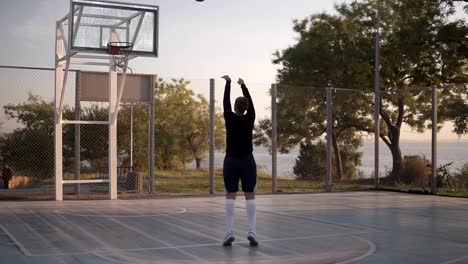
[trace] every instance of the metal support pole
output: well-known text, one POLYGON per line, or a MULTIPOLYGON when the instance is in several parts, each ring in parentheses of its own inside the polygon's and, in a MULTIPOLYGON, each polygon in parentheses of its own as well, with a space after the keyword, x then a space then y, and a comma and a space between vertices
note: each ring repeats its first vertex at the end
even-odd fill
MULTIPOLYGON (((74 145, 75 173, 75 180, 80 180, 81 168, 81 128, 80 124, 75 124, 75 141, 74 145)), ((75 120, 79 121, 81 117, 80 112, 81 114, 81 101, 80 103, 81 94, 79 80, 79 72, 76 73, 75 90, 75 120)), ((80 194, 80 185, 78 182, 75 186, 75 194, 80 194)))
POLYGON ((215 127, 214 123, 215 115, 215 81, 214 79, 210 79, 210 93, 209 112, 210 118, 209 141, 209 194, 214 194, 214 154, 215 134, 215 130, 214 132, 215 127))
POLYGON ((374 144, 375 142, 374 151, 374 187, 377 189, 379 186, 379 150, 380 128, 380 90, 379 86, 380 80, 380 2, 381 1, 377 0, 376 23, 375 53, 375 74, 374 91, 375 95, 374 102, 374 144))
POLYGON ((277 84, 272 84, 271 87, 271 115, 272 125, 271 140, 272 148, 271 146, 272 156, 272 191, 273 193, 277 192, 277 84))
POLYGON ((61 97, 63 86, 63 63, 58 61, 59 58, 63 57, 63 51, 64 47, 62 39, 64 39, 60 29, 60 22, 57 22, 56 27, 56 42, 55 79, 55 88, 54 127, 54 156, 55 178, 55 199, 59 201, 63 200, 63 148, 62 139, 63 135, 62 124, 62 118, 60 109, 60 105, 61 97))
POLYGON ((133 166, 133 132, 133 125, 134 127, 133 118, 133 104, 131 104, 130 107, 130 166, 134 167, 133 166))
POLYGON ((109 137, 108 141, 109 151, 109 158, 108 166, 109 176, 109 196, 111 200, 117 199, 117 138, 117 117, 118 91, 117 76, 116 67, 113 62, 112 58, 109 58, 109 137))
POLYGON ((332 88, 330 84, 328 84, 326 88, 326 104, 327 108, 326 114, 327 112, 327 137, 326 135, 327 145, 326 156, 327 166, 326 170, 325 187, 327 192, 331 191, 332 168, 332 139, 333 141, 332 132, 332 88))
POLYGON ((156 80, 156 76, 152 76, 151 79, 150 97, 149 108, 149 125, 148 142, 149 140, 148 147, 148 163, 149 168, 148 172, 149 188, 148 188, 150 193, 154 191, 154 167, 155 145, 155 102, 154 98, 156 86, 157 84, 156 80))
POLYGON ((432 194, 437 194, 437 187, 436 183, 437 171, 437 133, 438 111, 438 94, 437 87, 433 85, 432 90, 432 137, 431 160, 432 164, 431 171, 432 169, 431 178, 431 190, 432 194))

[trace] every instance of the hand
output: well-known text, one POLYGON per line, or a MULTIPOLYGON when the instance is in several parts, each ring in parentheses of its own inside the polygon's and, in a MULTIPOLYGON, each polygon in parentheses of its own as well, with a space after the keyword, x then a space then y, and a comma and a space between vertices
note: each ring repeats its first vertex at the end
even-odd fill
POLYGON ((230 79, 229 75, 225 75, 220 78, 226 79, 225 80, 226 82, 230 82, 231 81, 231 77, 230 79))
POLYGON ((239 78, 238 80, 238 84, 241 85, 245 85, 245 83, 243 79, 239 78))

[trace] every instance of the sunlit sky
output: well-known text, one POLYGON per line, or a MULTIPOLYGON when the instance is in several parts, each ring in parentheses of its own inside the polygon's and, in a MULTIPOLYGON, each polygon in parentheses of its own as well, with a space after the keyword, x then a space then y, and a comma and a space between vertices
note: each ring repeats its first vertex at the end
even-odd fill
MULTIPOLYGON (((263 91, 257 91, 258 97, 253 99, 261 102, 262 109, 270 103, 266 93, 270 83, 274 82, 277 66, 272 64, 273 52, 287 47, 295 42, 296 36, 292 29, 292 19, 303 18, 318 12, 333 12, 334 0, 206 0, 201 3, 191 0, 128 0, 124 2, 142 3, 160 6, 159 31, 159 58, 143 58, 134 60, 131 65, 135 72, 157 74, 164 77, 182 77, 192 79, 218 78, 222 75, 229 74, 235 78, 242 77, 249 83, 261 84, 263 91)), ((39 67, 54 67, 55 21, 69 13, 70 0, 0 0, 0 37, 1 43, 0 56, 2 65, 34 66, 39 67)), ((456 135, 450 135, 448 128, 441 134, 443 138, 457 139, 456 135)), ((12 89, 1 93, 15 93, 12 89)), ((46 92, 52 95, 53 91, 46 92)), ((416 133, 407 133, 417 136, 416 133)))
MULTIPOLYGON (((269 83, 275 79, 276 67, 271 62, 273 52, 278 49, 282 49, 293 43, 292 19, 303 18, 313 13, 324 11, 332 12, 335 1, 329 0, 292 0, 288 1, 270 0, 207 0, 201 3, 191 0, 127 0, 127 2, 152 4, 160 6, 159 49, 159 57, 155 59, 141 59, 133 63, 134 68, 140 72, 157 73, 163 76, 194 78, 208 78, 217 77, 227 73, 237 76, 241 76, 252 82, 269 83)), ((0 12, 0 33, 2 37, 2 48, 0 52, 3 64, 11 65, 54 66, 54 32, 55 22, 69 12, 69 0, 2 0, 0 12)))

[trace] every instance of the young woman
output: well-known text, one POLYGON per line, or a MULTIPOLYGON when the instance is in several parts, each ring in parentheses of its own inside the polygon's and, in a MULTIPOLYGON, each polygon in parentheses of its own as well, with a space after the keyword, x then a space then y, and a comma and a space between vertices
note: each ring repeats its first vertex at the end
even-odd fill
POLYGON ((243 80, 239 78, 238 83, 242 90, 244 96, 236 99, 233 113, 230 99, 231 81, 230 76, 226 75, 222 77, 226 82, 223 101, 226 130, 226 155, 224 160, 223 169, 224 184, 226 191, 225 211, 226 215, 226 235, 222 245, 230 247, 235 238, 232 230, 234 218, 234 212, 236 195, 238 191, 239 179, 242 184, 242 190, 245 195, 249 229, 247 236, 251 246, 258 246, 258 242, 256 238, 256 211, 255 192, 257 180, 256 164, 252 152, 253 152, 252 137, 255 119, 255 111, 251 96, 243 80))

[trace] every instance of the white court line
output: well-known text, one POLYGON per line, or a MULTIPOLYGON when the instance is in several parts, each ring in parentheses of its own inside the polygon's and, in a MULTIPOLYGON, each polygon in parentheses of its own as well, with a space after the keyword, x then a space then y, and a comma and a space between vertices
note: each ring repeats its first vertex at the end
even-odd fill
POLYGON ((4 233, 5 234, 11 239, 19 250, 23 252, 24 255, 28 256, 32 256, 31 252, 22 245, 14 236, 10 233, 9 232, 2 224, 0 224, 0 228, 4 233))
POLYGON ((109 262, 118 263, 125 264, 132 263, 127 260, 128 258, 126 260, 120 261, 107 256, 103 254, 98 253, 94 253, 95 256, 104 260, 111 261, 109 262))
MULTIPOLYGON (((390 212, 395 211, 401 214, 413 216, 431 217, 433 215, 429 214, 425 214, 424 212, 420 213, 413 213, 405 212, 402 210, 407 209, 414 209, 414 207, 410 207, 390 208, 362 208, 358 206, 346 205, 337 204, 332 202, 330 202, 331 205, 338 206, 342 206, 347 207, 353 209, 374 209, 372 210, 379 209, 383 209, 391 211, 390 212)), ((466 220, 467 219, 462 219, 455 217, 451 217, 443 216, 443 218, 453 220, 461 221, 465 222, 466 220)), ((453 210, 450 208, 453 205, 449 205, 450 207, 441 206, 441 204, 435 206, 439 206, 438 210, 453 210)), ((433 202, 430 202, 429 205, 433 205, 433 202)), ((428 207, 423 207, 420 209, 425 209, 428 207)), ((445 202, 443 202, 444 204, 445 206, 445 202)))
MULTIPOLYGON (((286 213, 269 211, 267 210, 257 209, 258 212, 262 212, 268 214, 279 215, 303 220, 308 221, 312 221, 322 223, 330 224, 344 227, 363 230, 367 230, 370 232, 381 232, 381 230, 359 226, 354 225, 335 222, 316 218, 299 216, 286 213)), ((213 201, 207 201, 207 203, 209 203, 216 204, 220 206, 224 206, 224 204, 219 202, 213 201)), ((246 209, 246 207, 241 203, 236 203, 236 207, 246 209)), ((199 213, 202 214, 204 213, 199 213)))
MULTIPOLYGON (((360 256, 341 262, 335 263, 338 264, 343 264, 350 263, 356 261, 361 260, 375 253, 376 249, 376 248, 375 244, 367 240, 360 237, 349 235, 352 237, 358 239, 362 241, 369 246, 369 248, 366 253, 360 256)), ((95 253, 96 256, 101 258, 112 262, 117 263, 125 264, 132 263, 127 261, 125 262, 117 260, 99 253, 95 253)), ((275 247, 272 246, 272 248, 276 248, 280 250, 281 251, 288 253, 292 253, 296 256, 307 257, 307 255, 301 254, 297 252, 290 251, 275 247)), ((259 240, 259 242, 264 242, 269 241, 267 242, 276 241, 280 241, 289 240, 287 239, 278 239, 274 240, 259 240)), ((247 244, 250 242, 244 242, 242 243, 234 243, 233 246, 237 246, 240 244, 247 244)), ((267 257, 274 258, 278 256, 273 256, 265 254, 262 254, 267 257)), ((178 248, 185 247, 183 248, 193 247, 191 246, 182 246, 178 248)), ((202 246, 211 246, 211 244, 207 244, 205 245, 199 245, 202 246)), ((309 237, 304 237, 304 239, 308 238, 309 237)), ((216 244, 214 245, 220 245, 218 244, 220 243, 216 244)), ((299 238, 297 239, 301 239, 303 238, 299 238)), ((108 252, 111 253, 113 252, 108 252)))
POLYGON ((463 260, 467 260, 468 258, 468 256, 463 256, 465 257, 461 257, 456 259, 441 263, 442 264, 449 264, 456 263, 463 260))
POLYGON ((352 259, 337 263, 338 264, 342 264, 349 263, 364 259, 365 258, 369 256, 374 254, 376 251, 376 245, 372 242, 363 238, 352 235, 349 235, 352 237, 360 240, 369 245, 369 247, 368 251, 364 254, 358 257, 352 259))
POLYGON ((286 213, 279 212, 275 212, 264 210, 258 209, 256 210, 262 212, 266 213, 280 215, 299 219, 313 221, 323 223, 331 224, 339 226, 353 228, 357 229, 366 230, 373 232, 378 232, 381 231, 373 228, 364 227, 350 224, 340 223, 332 221, 320 219, 312 217, 307 217, 290 214, 286 213))
MULTIPOLYGON (((217 220, 220 220, 216 222, 222 222, 219 224, 224 225, 224 221, 225 217, 224 214, 218 213, 220 214, 213 214, 209 212, 198 212, 194 211, 193 214, 195 214, 212 217, 217 220)), ((242 228, 237 225, 236 224, 233 228, 235 232, 234 233, 240 232, 247 233, 249 229, 242 228)), ((240 214, 235 214, 234 222, 235 221, 237 217, 238 221, 240 220, 245 220, 246 222, 246 217, 240 216, 238 215, 240 214)), ((271 238, 263 234, 257 234, 257 238, 260 237, 271 239, 271 238)), ((194 222, 189 222, 190 224, 203 227, 204 228, 206 228, 206 226, 198 224, 194 222)), ((186 222, 188 221, 178 218, 175 218, 179 221, 186 222)), ((261 221, 257 216, 257 224, 261 221)), ((223 230, 221 236, 224 237, 225 235, 223 230)), ((263 221, 261 222, 267 223, 267 221, 263 221)), ((165 217, 169 217, 171 216, 167 216, 165 217)))
MULTIPOLYGON (((57 214, 59 215, 57 216, 70 224, 75 228, 82 232, 92 239, 97 243, 103 248, 107 249, 111 249, 111 247, 109 247, 109 245, 101 241, 94 233, 90 232, 85 228, 81 227, 78 223, 75 223, 69 219, 64 215, 57 214)), ((88 221, 92 222, 91 220, 87 219, 88 221)))
POLYGON ((178 212, 172 213, 161 213, 157 214, 139 215, 112 215, 92 214, 84 214, 74 213, 64 212, 59 210, 55 210, 55 213, 65 215, 77 216, 84 217, 91 217, 110 218, 132 218, 147 217, 151 217, 169 215, 175 215, 187 212, 187 209, 183 208, 180 208, 178 212))
MULTIPOLYGON (((167 221, 164 220, 159 218, 151 217, 152 220, 158 221, 182 230, 185 230, 185 232, 197 235, 203 237, 208 238, 215 241, 218 241, 218 238, 211 236, 207 233, 196 230, 190 229, 178 224, 167 221)), ((133 208, 139 209, 144 212, 148 209, 134 206, 133 208)), ((273 257, 264 253, 259 253, 260 254, 271 258, 273 257)), ((173 216, 169 215, 162 215, 166 217, 170 217, 174 218, 173 216)))
MULTIPOLYGON (((379 232, 381 231, 373 228, 364 227, 350 224, 348 224, 340 223, 327 220, 320 219, 312 217, 306 217, 294 215, 287 213, 270 211, 262 209, 257 209, 258 212, 261 212, 271 214, 280 215, 289 217, 294 218, 305 220, 313 221, 330 224, 346 227, 351 227, 351 228, 367 230, 374 232, 379 232)), ((245 209, 246 207, 240 204, 238 206, 236 203, 237 207, 243 208, 245 209)), ((211 202, 219 205, 223 205, 221 203, 215 202, 211 202)))
MULTIPOLYGON (((159 247, 155 247, 132 249, 122 249, 100 250, 98 249, 93 251, 81 252, 68 253, 50 254, 35 254, 30 256, 59 256, 76 255, 85 254, 106 253, 110 253, 115 252, 113 253, 124 252, 134 252, 154 250, 177 249, 192 248, 212 246, 221 246, 221 243, 194 244, 193 245, 175 246, 170 244, 166 242, 169 246, 159 247)), ((275 239, 262 239, 258 242, 270 242, 283 241, 304 240, 314 238, 323 238, 345 236, 350 236, 363 234, 374 233, 372 232, 361 231, 363 232, 354 232, 338 234, 328 235, 319 235, 313 236, 295 237, 275 239)), ((250 244, 246 241, 244 242, 236 242, 232 245, 241 244, 250 244)))
MULTIPOLYGON (((193 258, 193 259, 208 263, 208 262, 203 259, 183 250, 173 245, 166 241, 159 239, 156 238, 147 234, 142 230, 138 229, 111 217, 110 219, 111 221, 120 225, 127 229, 132 231, 143 236, 150 240, 162 243, 163 244, 170 246, 179 251, 183 254, 193 258)), ((93 209, 90 209, 98 213, 100 213, 93 209)), ((94 252, 98 252, 100 251, 96 251, 94 252)))
MULTIPOLYGON (((55 246, 40 233, 32 226, 26 222, 22 220, 22 218, 18 216, 14 211, 13 213, 14 217, 17 219, 18 219, 19 224, 20 223, 33 233, 39 238, 46 244, 47 244, 49 248, 55 249, 59 249, 55 246)), ((26 250, 22 252, 28 256, 33 256, 33 254, 28 250, 26 250)), ((22 248, 26 249, 27 248, 21 245, 21 244, 18 240, 14 239, 16 240, 11 239, 16 243, 17 243, 22 246, 20 248, 22 248)), ((23 211, 28 212, 30 212, 34 209, 32 208, 27 208, 29 209, 24 208, 23 211)))

